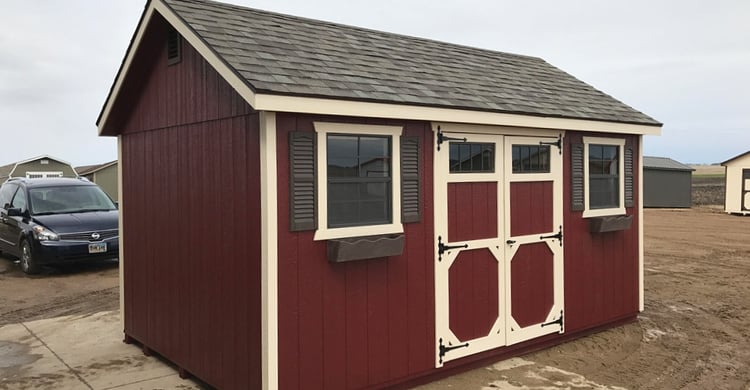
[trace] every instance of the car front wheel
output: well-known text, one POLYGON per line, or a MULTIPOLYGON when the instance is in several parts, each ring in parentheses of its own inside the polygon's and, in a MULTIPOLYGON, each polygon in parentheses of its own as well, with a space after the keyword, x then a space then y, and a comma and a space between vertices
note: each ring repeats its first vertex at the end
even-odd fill
POLYGON ((30 245, 28 241, 24 240, 21 244, 22 253, 21 254, 21 267, 23 272, 30 275, 33 274, 38 274, 40 271, 40 266, 34 261, 30 245))

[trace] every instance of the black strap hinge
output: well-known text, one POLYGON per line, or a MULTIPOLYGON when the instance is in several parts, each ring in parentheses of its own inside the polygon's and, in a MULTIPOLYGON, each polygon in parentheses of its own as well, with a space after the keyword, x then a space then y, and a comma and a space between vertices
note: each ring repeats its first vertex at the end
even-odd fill
POLYGON ((562 332, 563 327, 563 323, 564 313, 561 309, 559 318, 556 319, 552 321, 546 323, 542 323, 541 326, 542 327, 558 324, 560 327, 562 332))
POLYGON ((443 132, 441 131, 440 126, 438 126, 437 135, 437 148, 438 152, 440 150, 440 146, 443 142, 448 141, 457 141, 466 142, 468 138, 460 138, 445 136, 443 132))
POLYGON ((443 358, 447 352, 449 352, 455 349, 461 348, 470 346, 469 345, 469 343, 466 343, 453 346, 447 346, 443 345, 443 340, 441 337, 439 340, 439 361, 442 365, 443 361, 443 358))
POLYGON ((563 238, 562 227, 560 224, 558 233, 554 234, 555 235, 540 236, 540 240, 549 239, 555 239, 559 241, 560 246, 564 245, 563 244, 563 238))
POLYGON ((468 248, 468 244, 458 245, 454 245, 450 246, 443 243, 442 244, 442 239, 440 235, 438 238, 438 249, 439 261, 443 260, 442 259, 442 254, 451 249, 466 248, 468 248))
POLYGON ((562 136, 563 135, 559 134, 557 141, 551 142, 544 142, 540 141, 539 144, 542 145, 548 145, 555 146, 558 148, 559 154, 562 154, 562 136))

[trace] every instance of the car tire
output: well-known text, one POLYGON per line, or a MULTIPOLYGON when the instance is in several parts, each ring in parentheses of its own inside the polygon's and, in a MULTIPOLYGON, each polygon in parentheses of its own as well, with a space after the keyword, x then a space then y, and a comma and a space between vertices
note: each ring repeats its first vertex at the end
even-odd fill
POLYGON ((22 271, 29 275, 38 274, 41 269, 40 265, 35 262, 29 242, 26 240, 21 241, 21 257, 20 262, 22 271))

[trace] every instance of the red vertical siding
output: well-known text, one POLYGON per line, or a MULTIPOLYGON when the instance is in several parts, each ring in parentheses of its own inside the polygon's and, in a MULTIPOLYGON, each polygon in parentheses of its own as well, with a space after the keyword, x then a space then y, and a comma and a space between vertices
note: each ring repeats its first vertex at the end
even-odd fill
POLYGON ((553 181, 538 181, 536 182, 514 182, 510 184, 510 202, 511 236, 519 236, 531 234, 549 232, 555 230, 553 223, 553 181))
MULTIPOLYGON (((213 386, 230 389, 260 388, 260 270, 259 149, 258 117, 191 47, 184 45, 182 62, 167 67, 164 40, 144 40, 120 99, 132 99, 117 103, 117 112, 110 126, 119 126, 122 133, 123 216, 125 328, 127 334, 213 386)), ((165 24, 157 15, 146 36, 156 38, 165 36, 165 24)))
MULTIPOLYGON (((564 218, 565 328, 567 333, 594 327, 623 318, 638 314, 638 242, 639 238, 638 217, 638 176, 640 167, 636 158, 634 180, 635 206, 626 209, 627 214, 633 216, 632 226, 629 230, 604 233, 589 233, 589 219, 582 218, 582 212, 571 211, 570 164, 570 144, 582 142, 583 133, 569 132, 565 136, 564 169, 564 218)), ((625 138, 629 146, 634 148, 634 156, 638 156, 638 136, 617 135, 619 139, 625 138)))
POLYGON ((520 246, 513 257, 511 264, 511 314, 518 324, 523 327, 544 322, 554 303, 554 281, 553 277, 554 265, 554 256, 547 243, 541 242, 540 243, 526 244, 520 246))
POLYGON ((487 249, 461 251, 449 270, 449 320, 450 328, 459 340, 464 341, 487 336, 498 317, 499 282, 498 277, 498 262, 494 255, 487 249))
POLYGON ((277 114, 279 222, 279 388, 329 389, 364 388, 414 376, 429 371, 434 363, 434 308, 432 204, 432 182, 430 165, 432 160, 432 131, 427 123, 390 121, 370 121, 360 118, 356 123, 404 125, 404 135, 422 137, 422 162, 423 220, 419 223, 405 224, 405 247, 402 256, 338 264, 327 263, 325 241, 313 241, 313 231, 293 232, 289 231, 288 188, 288 132, 293 131, 313 131, 313 121, 353 121, 346 118, 327 118, 287 114, 277 114))
POLYGON ((463 183, 449 183, 447 192, 448 200, 448 242, 454 242, 497 237, 498 222, 497 201, 497 182, 467 182, 463 183))

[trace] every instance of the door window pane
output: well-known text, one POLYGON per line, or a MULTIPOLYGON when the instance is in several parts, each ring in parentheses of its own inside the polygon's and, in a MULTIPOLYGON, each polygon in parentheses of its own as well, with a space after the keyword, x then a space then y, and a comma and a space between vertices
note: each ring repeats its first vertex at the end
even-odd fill
POLYGON ((512 145, 512 171, 514 174, 523 173, 550 173, 550 149, 549 145, 512 145))
POLYGON ((493 143, 470 143, 464 142, 460 143, 452 142, 449 145, 449 173, 489 173, 494 172, 495 151, 493 143))

